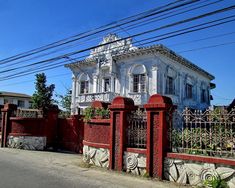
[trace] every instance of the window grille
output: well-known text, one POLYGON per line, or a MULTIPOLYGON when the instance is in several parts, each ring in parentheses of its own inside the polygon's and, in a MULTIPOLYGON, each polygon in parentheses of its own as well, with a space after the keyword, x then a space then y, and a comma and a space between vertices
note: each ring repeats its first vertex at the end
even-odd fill
POLYGON ((201 92, 201 102, 204 103, 206 102, 206 95, 205 97, 206 93, 205 89, 202 89, 201 92))
POLYGON ((19 100, 18 101, 18 107, 24 108, 25 106, 25 101, 19 100))
POLYGON ((109 78, 105 78, 104 81, 104 92, 110 91, 110 79, 109 78))
POLYGON ((87 81, 81 81, 80 84, 80 92, 81 94, 86 93, 88 93, 89 86, 89 82, 87 81))
POLYGON ((145 92, 146 90, 146 75, 144 74, 136 74, 134 75, 133 76, 133 92, 145 92))
POLYGON ((174 81, 172 77, 168 76, 167 78, 166 89, 166 94, 174 94, 175 93, 174 90, 174 81))
POLYGON ((187 83, 186 86, 186 98, 191 99, 193 98, 193 86, 192 85, 187 83))

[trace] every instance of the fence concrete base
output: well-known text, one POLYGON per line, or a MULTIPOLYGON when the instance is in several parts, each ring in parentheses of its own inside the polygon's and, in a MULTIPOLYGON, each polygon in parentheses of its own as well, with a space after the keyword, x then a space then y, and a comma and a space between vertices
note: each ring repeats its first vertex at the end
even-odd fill
POLYGON ((28 136, 8 136, 7 145, 10 148, 22 149, 31 150, 44 150, 46 146, 46 137, 42 137, 28 136))
POLYGON ((131 173, 135 175, 140 175, 142 176, 146 174, 146 155, 137 153, 128 152, 124 152, 124 171, 131 173))
POLYGON ((97 166, 105 168, 108 168, 109 166, 109 150, 104 148, 98 148, 92 147, 85 145, 83 147, 83 158, 84 162, 97 166))
POLYGON ((175 159, 165 158, 164 165, 164 176, 167 180, 175 182, 182 184, 189 184, 193 186, 202 186, 206 181, 210 181, 214 179, 213 178, 222 180, 226 182, 230 188, 235 187, 235 167, 227 166, 221 164, 205 163, 200 162, 196 161, 188 161, 179 159, 175 159))

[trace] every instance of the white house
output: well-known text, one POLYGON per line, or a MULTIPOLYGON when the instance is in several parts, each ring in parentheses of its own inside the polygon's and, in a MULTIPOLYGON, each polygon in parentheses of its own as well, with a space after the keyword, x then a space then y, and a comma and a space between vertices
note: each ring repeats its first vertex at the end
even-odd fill
POLYGON ((29 108, 31 105, 31 96, 24 94, 20 93, 8 92, 4 91, 0 91, 0 105, 3 105, 7 103, 15 104, 16 105, 20 108, 29 108))
POLYGON ((121 40, 116 34, 110 34, 104 38, 97 48, 91 51, 89 56, 83 60, 65 65, 66 67, 70 68, 73 74, 72 79, 72 114, 77 113, 77 108, 84 108, 90 105, 93 100, 98 100, 111 102, 114 97, 119 95, 129 97, 133 99, 137 105, 141 105, 145 104, 150 96, 157 93, 170 97, 180 110, 186 106, 197 109, 204 109, 210 105, 210 90, 216 86, 210 81, 214 79, 212 75, 171 50, 162 45, 157 45, 139 48, 132 46, 131 39, 121 40))

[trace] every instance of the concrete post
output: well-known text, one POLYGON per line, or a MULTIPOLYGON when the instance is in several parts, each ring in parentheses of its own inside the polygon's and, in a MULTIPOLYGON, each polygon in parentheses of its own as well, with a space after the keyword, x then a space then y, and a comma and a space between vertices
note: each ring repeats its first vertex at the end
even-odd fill
POLYGON ((112 103, 109 107, 111 113, 110 124, 111 137, 110 138, 110 153, 109 168, 121 171, 123 166, 123 157, 125 146, 126 136, 127 118, 127 114, 136 109, 134 105, 134 101, 132 99, 119 96, 115 98, 114 99, 112 103))
POLYGON ((146 168, 149 175, 153 177, 157 177, 160 179, 164 178, 163 177, 163 166, 164 158, 166 155, 167 151, 169 147, 167 132, 168 130, 169 121, 171 121, 170 117, 170 113, 172 113, 173 105, 171 99, 168 97, 163 96, 156 94, 151 96, 148 102, 149 103, 144 105, 144 106, 147 112, 147 155, 146 168))
POLYGON ((8 104, 5 104, 3 109, 1 109, 2 115, 2 128, 1 132, 2 130, 1 141, 1 147, 7 147, 6 142, 7 144, 7 139, 9 130, 8 129, 10 121, 10 117, 14 114, 13 113, 17 108, 17 106, 16 105, 7 103, 8 104))

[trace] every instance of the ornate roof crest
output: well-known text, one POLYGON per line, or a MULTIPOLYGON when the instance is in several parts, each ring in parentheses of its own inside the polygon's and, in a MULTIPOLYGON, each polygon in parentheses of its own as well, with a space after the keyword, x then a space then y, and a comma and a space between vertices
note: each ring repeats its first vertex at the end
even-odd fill
POLYGON ((88 58, 108 59, 111 56, 115 54, 120 54, 133 49, 136 49, 136 47, 133 47, 132 44, 132 38, 124 39, 123 40, 115 34, 108 34, 108 35, 103 38, 103 39, 99 44, 99 45, 103 45, 91 50, 89 57, 88 55, 88 58), (107 45, 104 44, 108 43, 107 44, 107 45))

